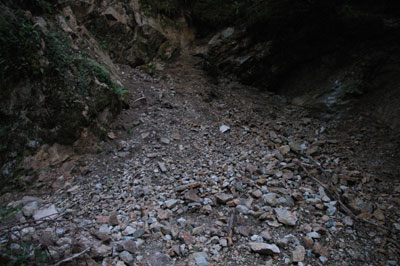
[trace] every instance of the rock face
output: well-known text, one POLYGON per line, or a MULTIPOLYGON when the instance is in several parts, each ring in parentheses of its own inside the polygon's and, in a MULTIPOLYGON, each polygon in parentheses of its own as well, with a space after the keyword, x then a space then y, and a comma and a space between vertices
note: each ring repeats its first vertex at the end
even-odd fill
POLYGON ((117 70, 108 55, 101 50, 96 40, 92 38, 86 27, 80 23, 79 17, 86 13, 91 13, 94 5, 80 6, 74 14, 74 6, 58 6, 54 14, 46 16, 47 9, 43 6, 45 1, 41 4, 35 3, 31 10, 21 13, 16 10, 25 7, 11 2, 6 6, 1 4, 1 17, 6 17, 8 22, 3 25, 8 33, 1 40, 2 51, 1 59, 7 67, 1 68, 0 75, 2 80, 1 85, 0 126, 2 130, 0 136, 0 151, 2 155, 0 159, 2 182, 14 174, 15 168, 24 155, 32 154, 42 145, 46 143, 57 143, 70 145, 90 131, 100 137, 105 128, 99 124, 106 124, 121 110, 122 96, 122 85, 116 75, 117 70), (13 37, 13 32, 25 32, 17 38, 13 37), (11 57, 11 50, 16 51, 16 56, 11 57), (21 110, 28 110, 25 115, 20 115, 21 110), (86 51, 83 57, 81 51, 86 51))
MULTIPOLYGON (((8 22, 4 26, 7 34, 2 39, 1 61, 6 65, 1 68, 0 120, 0 176, 0 183, 13 176, 24 154, 33 154, 42 145, 47 143, 76 144, 77 152, 86 152, 87 142, 104 136, 105 127, 122 108, 124 90, 122 84, 116 75, 118 71, 112 60, 116 62, 136 66, 149 63, 156 58, 167 60, 176 55, 181 45, 180 31, 173 26, 164 25, 163 19, 147 18, 134 0, 126 2, 108 0, 104 1, 62 1, 51 8, 46 1, 37 1, 28 6, 11 1, 1 4, 0 17, 6 17, 8 22), (26 42, 13 38, 13 32, 26 32, 20 38, 30 40, 26 42), (16 15, 17 9, 26 9, 24 15, 16 15), (21 110, 29 110, 26 114, 20 115, 21 110), (12 51, 16 51, 17 56, 11 57, 12 51), (80 51, 85 51, 83 57, 80 51), (36 28, 30 28, 34 24, 36 28)), ((155 71, 158 63, 151 63, 148 67, 148 71, 155 71)), ((186 25, 182 30, 190 31, 184 19, 181 25, 186 25)), ((89 151, 96 152, 96 146, 89 151)))

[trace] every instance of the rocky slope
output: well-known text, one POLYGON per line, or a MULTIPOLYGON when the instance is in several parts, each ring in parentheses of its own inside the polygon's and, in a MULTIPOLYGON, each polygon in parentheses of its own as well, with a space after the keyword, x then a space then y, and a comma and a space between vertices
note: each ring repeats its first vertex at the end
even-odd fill
POLYGON ((289 1, 154 1, 98 1, 90 0, 49 2, 36 0, 31 2, 19 1, 1 1, 1 44, 1 130, 1 179, 9 181, 12 176, 23 191, 6 193, 7 186, 2 189, 0 216, 0 260, 2 264, 172 265, 397 265, 400 254, 398 242, 400 227, 398 132, 398 36, 397 11, 391 1, 364 5, 354 1, 334 1, 330 3, 299 2, 295 10, 289 1))
MULTIPOLYGON (((399 223, 398 180, 381 179, 382 169, 366 168, 358 156, 354 156, 356 132, 351 136, 341 135, 341 120, 314 117, 313 113, 299 107, 288 105, 284 98, 248 87, 233 87, 229 83, 219 88, 209 83, 193 59, 184 58, 153 77, 127 66, 119 66, 119 74, 130 94, 130 109, 123 111, 112 127, 111 140, 102 144, 100 154, 71 158, 58 168, 43 172, 42 177, 58 177, 52 186, 55 192, 35 198, 21 198, 11 194, 2 195, 3 202, 11 202, 8 207, 18 209, 1 228, 3 262, 10 260, 21 262, 45 260, 50 265, 69 258, 65 265, 201 265, 287 265, 293 263, 301 265, 397 265, 399 252, 398 241, 400 230, 399 223)), ((362 135, 372 137, 376 128, 366 123, 362 135)), ((346 121, 348 130, 356 127, 357 116, 346 121)), ((43 179, 42 187, 48 185, 43 179)))

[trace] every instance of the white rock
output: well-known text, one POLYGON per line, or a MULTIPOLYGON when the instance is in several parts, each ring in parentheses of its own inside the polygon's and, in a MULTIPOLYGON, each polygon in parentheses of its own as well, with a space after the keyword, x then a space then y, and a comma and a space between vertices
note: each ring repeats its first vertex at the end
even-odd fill
POLYGON ((36 201, 32 201, 34 202, 31 202, 25 205, 22 210, 23 214, 27 217, 29 217, 33 216, 34 213, 38 210, 39 206, 38 202, 36 201))
POLYGON ((260 254, 278 254, 280 253, 280 249, 274 244, 270 244, 255 242, 250 242, 249 244, 252 251, 253 251, 260 254))
POLYGON ((53 204, 46 208, 42 208, 36 211, 33 216, 35 220, 39 220, 42 219, 46 217, 46 219, 51 219, 55 217, 58 213, 58 212, 54 204, 53 204))
POLYGON ((224 133, 230 130, 230 127, 226 125, 222 125, 222 127, 221 125, 219 129, 221 133, 224 133))

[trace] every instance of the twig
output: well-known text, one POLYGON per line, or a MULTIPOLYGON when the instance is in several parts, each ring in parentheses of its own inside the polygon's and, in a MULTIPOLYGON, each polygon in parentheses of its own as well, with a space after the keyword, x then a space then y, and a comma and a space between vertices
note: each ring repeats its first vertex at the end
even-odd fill
POLYGON ((33 224, 36 226, 40 225, 46 222, 55 222, 56 219, 66 214, 66 212, 59 214, 56 216, 50 219, 46 219, 49 218, 52 216, 56 215, 57 214, 52 214, 41 218, 37 220, 15 223, 5 227, 0 227, 0 233, 3 231, 18 231, 30 226, 33 224), (21 225, 25 225, 24 227, 16 229, 11 229, 14 227, 19 226, 23 226, 21 225))
POLYGON ((92 248, 90 247, 87 248, 81 252, 79 253, 77 253, 72 256, 60 261, 55 264, 54 265, 54 266, 58 266, 62 264, 63 263, 70 261, 71 261, 76 258, 84 254, 90 250, 92 248))
POLYGON ((141 97, 137 99, 132 102, 133 103, 135 103, 139 101, 144 100, 147 98, 145 97, 141 97))
POLYGON ((326 179, 327 180, 329 181, 330 180, 325 170, 322 166, 317 160, 312 157, 308 155, 306 155, 302 153, 295 150, 291 149, 292 152, 299 156, 305 157, 306 158, 310 160, 316 165, 318 166, 318 167, 321 171, 326 179))
POLYGON ((233 209, 231 213, 229 221, 228 228, 229 233, 227 237, 229 247, 233 245, 233 241, 232 241, 234 225, 235 217, 235 209, 233 209))
POLYGON ((357 216, 341 201, 340 197, 337 193, 336 191, 332 191, 328 186, 310 174, 310 173, 301 162, 300 164, 301 167, 308 176, 310 178, 325 189, 325 191, 333 197, 334 197, 337 202, 338 202, 340 206, 344 211, 346 213, 354 219, 361 222, 367 223, 388 231, 391 232, 391 229, 387 227, 373 222, 357 216))

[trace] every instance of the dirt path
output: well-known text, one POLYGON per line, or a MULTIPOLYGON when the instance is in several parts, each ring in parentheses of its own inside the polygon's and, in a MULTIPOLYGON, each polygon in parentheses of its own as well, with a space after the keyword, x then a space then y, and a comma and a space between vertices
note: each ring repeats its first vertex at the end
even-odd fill
MULTIPOLYGON (((79 265, 253 265, 287 265, 294 262, 303 265, 398 265, 400 222, 399 181, 380 178, 376 169, 364 169, 363 160, 351 160, 363 139, 373 129, 365 128, 354 138, 339 134, 343 126, 331 118, 288 105, 283 98, 230 82, 218 87, 210 82, 200 69, 200 60, 188 57, 169 65, 154 78, 126 66, 120 66, 121 76, 130 94, 130 108, 124 111, 114 123, 110 141, 100 144, 99 153, 79 158, 67 184, 45 198, 39 207, 54 204, 58 211, 65 213, 60 221, 38 225, 21 236, 31 240, 49 238, 48 247, 55 261, 92 247, 78 258, 79 265), (357 222, 342 211, 337 201, 308 177, 299 164, 304 165, 314 177, 326 181, 319 167, 308 158, 299 156, 293 151, 298 149, 319 161, 343 200, 357 215, 390 228, 391 232, 357 222), (227 237, 233 228, 232 246, 227 237)), ((5 241, 5 248, 12 243, 5 241)))

